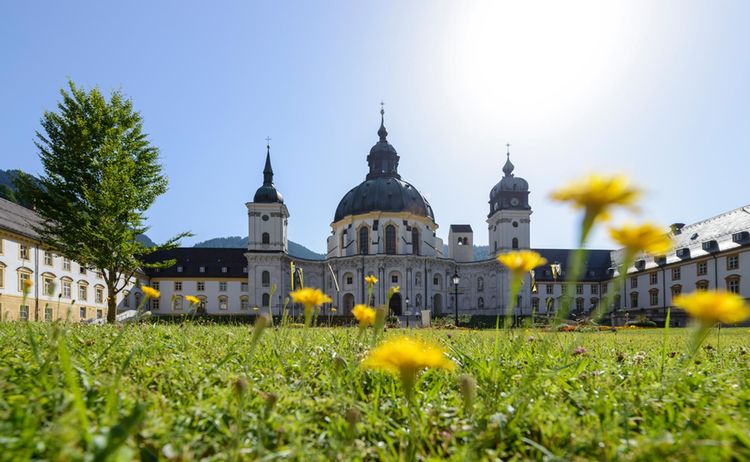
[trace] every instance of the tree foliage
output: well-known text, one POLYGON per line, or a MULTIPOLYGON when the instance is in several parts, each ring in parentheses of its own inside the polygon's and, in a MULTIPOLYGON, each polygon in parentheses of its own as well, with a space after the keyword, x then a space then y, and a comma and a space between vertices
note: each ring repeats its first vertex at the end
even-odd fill
POLYGON ((190 234, 182 233, 161 246, 146 247, 136 238, 148 229, 144 224, 145 212, 167 188, 167 180, 158 161, 159 149, 152 145, 143 131, 143 121, 140 113, 134 110, 132 101, 118 91, 112 92, 108 100, 96 87, 87 91, 70 81, 67 90, 62 88, 57 112, 46 111, 41 120, 42 130, 37 132, 36 144, 45 173, 36 181, 27 175, 21 175, 17 182, 21 195, 30 202, 42 219, 37 231, 46 245, 58 252, 102 273, 109 290, 108 320, 113 323, 116 312, 115 296, 124 288, 139 269, 146 267, 162 267, 175 264, 169 261, 144 264, 144 257, 157 250, 175 247, 180 239, 190 234))

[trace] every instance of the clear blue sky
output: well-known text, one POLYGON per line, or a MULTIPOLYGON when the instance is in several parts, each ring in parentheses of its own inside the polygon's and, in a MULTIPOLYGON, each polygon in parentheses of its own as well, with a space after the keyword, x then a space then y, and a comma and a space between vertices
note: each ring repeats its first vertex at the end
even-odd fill
MULTIPOLYGON (((663 223, 696 221, 750 202, 747 185, 750 168, 750 1, 507 2, 399 1, 367 2, 166 2, 4 2, 0 19, 0 168, 41 172, 33 139, 43 111, 54 109, 66 79, 107 90, 122 89, 141 111, 152 142, 159 147, 171 187, 148 212, 152 238, 159 241, 185 229, 197 234, 185 244, 220 236, 247 235, 246 204, 261 183, 266 136, 271 136, 276 183, 290 210, 290 238, 322 253, 337 203, 366 173, 366 155, 377 138, 379 101, 385 100, 388 136, 401 156, 400 173, 430 199, 444 238, 451 223, 471 223, 478 243, 487 243, 486 220, 488 193, 501 176, 506 142, 510 143, 517 174, 528 179, 532 192, 532 247, 566 247, 574 244, 577 217, 562 206, 548 202, 549 191, 567 180, 595 170, 628 173, 648 191, 642 216, 663 223)), ((594 236, 593 247, 611 246, 602 232, 594 236)))

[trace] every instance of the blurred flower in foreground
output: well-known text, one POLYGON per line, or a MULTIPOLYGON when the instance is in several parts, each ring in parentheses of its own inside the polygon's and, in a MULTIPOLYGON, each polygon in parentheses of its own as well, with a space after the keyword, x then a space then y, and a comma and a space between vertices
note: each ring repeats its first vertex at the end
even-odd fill
POLYGON ((386 342, 369 352, 368 356, 361 363, 363 367, 373 369, 380 369, 395 375, 399 376, 407 398, 411 401, 418 371, 427 368, 440 368, 450 370, 455 369, 455 364, 446 357, 444 350, 436 346, 414 339, 402 337, 386 342))
POLYGON ((640 225, 624 225, 619 228, 610 228, 609 232, 611 237, 616 243, 625 248, 626 253, 634 255, 642 252, 651 255, 662 255, 668 253, 672 247, 672 241, 668 234, 661 228, 655 225, 648 223, 640 225))
POLYGON ((538 253, 530 250, 523 250, 519 251, 509 252, 497 256, 497 260, 507 268, 511 273, 513 277, 522 277, 524 274, 537 267, 546 264, 547 260, 538 253))
POLYGON ((674 300, 674 304, 688 312, 692 317, 696 319, 705 327, 710 326, 718 322, 733 324, 739 323, 750 317, 750 306, 748 306, 740 295, 724 291, 696 291, 689 294, 677 296, 674 300))
POLYGON ((144 294, 147 298, 159 298, 161 293, 157 290, 151 287, 147 286, 142 286, 141 289, 144 294))
POLYGON ((369 285, 373 285, 377 283, 378 281, 378 280, 373 274, 369 275, 364 278, 365 282, 369 285))
POLYGON ((607 176, 593 174, 582 179, 568 184, 552 193, 551 199, 562 202, 570 202, 576 209, 584 209, 584 215, 582 233, 582 240, 584 240, 593 225, 598 221, 605 221, 609 219, 609 210, 614 206, 622 206, 634 208, 636 200, 640 197, 642 191, 631 186, 629 180, 623 175, 607 176))
POLYGON ((352 310, 352 314, 359 322, 359 327, 364 328, 370 325, 374 324, 375 320, 376 314, 375 310, 363 304, 357 304, 352 310))

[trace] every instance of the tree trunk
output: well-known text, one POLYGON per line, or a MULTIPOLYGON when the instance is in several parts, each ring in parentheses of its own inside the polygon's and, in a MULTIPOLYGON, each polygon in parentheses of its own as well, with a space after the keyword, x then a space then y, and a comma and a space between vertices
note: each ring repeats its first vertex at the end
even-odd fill
POLYGON ((115 323, 116 319, 117 295, 114 290, 116 283, 114 284, 107 280, 107 287, 108 292, 107 303, 108 307, 107 314, 107 322, 111 324, 115 323))

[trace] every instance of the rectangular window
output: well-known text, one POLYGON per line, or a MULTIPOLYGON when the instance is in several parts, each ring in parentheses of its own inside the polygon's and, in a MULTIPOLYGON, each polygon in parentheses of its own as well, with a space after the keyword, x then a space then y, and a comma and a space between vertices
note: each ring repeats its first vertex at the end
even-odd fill
POLYGON ((679 267, 677 267, 672 269, 672 280, 675 281, 680 280, 681 276, 681 268, 679 267))
POLYGON ((608 285, 606 282, 602 287, 602 294, 607 294, 608 292, 608 285))
POLYGON ((346 279, 346 283, 347 285, 351 285, 353 282, 353 277, 351 276, 347 276, 346 279))
POLYGON ((434 276, 433 279, 433 285, 439 285, 439 280, 438 276, 434 276))
POLYGON ((554 290, 554 286, 551 284, 547 284, 546 287, 546 294, 553 294, 554 290))
POLYGON ((98 287, 95 290, 95 302, 98 303, 103 303, 103 289, 98 287))
POLYGON ((727 282, 727 290, 732 293, 738 294, 740 292, 739 287, 739 279, 735 277, 734 278, 728 279, 727 282))
POLYGON ((176 292, 182 291, 182 282, 180 281, 175 281, 174 284, 174 291, 178 291, 176 292))
POLYGON ((241 291, 244 292, 248 292, 248 283, 246 282, 242 282, 241 285, 241 291))
POLYGON ((83 285, 79 285, 79 295, 78 297, 79 301, 86 301, 87 299, 87 286, 83 285))
POLYGON ((103 310, 101 309, 97 309, 96 315, 97 317, 97 319, 99 319, 103 318, 103 310))
POLYGON ((590 286, 590 290, 592 295, 597 295, 598 293, 598 286, 594 284, 590 286))
POLYGON ((183 271, 183 267, 181 266, 177 266, 177 271, 178 273, 182 273, 183 271))
POLYGON ((70 271, 71 269, 71 260, 68 258, 63 257, 63 269, 67 271, 70 271))
POLYGON ((82 264, 79 271, 81 275, 83 275, 87 274, 87 270, 86 269, 82 264))
POLYGON ((658 292, 657 290, 653 290, 649 292, 650 298, 650 302, 651 306, 656 306, 658 303, 658 292))
POLYGON ((205 289, 205 282, 199 282, 201 281, 197 282, 197 291, 204 291, 205 289))
POLYGON ((676 285, 671 288, 671 294, 673 298, 681 294, 682 290, 680 285, 676 285))
POLYGON ((243 266, 243 273, 246 274, 248 273, 248 269, 246 265, 244 268, 243 266))
POLYGON ((653 273, 649 273, 649 280, 651 285, 654 285, 658 283, 658 274, 655 272, 651 272, 653 273))
POLYGON ((65 298, 70 299, 72 296, 71 282, 66 280, 62 282, 62 296, 65 298))
POLYGON ((219 291, 225 292, 226 290, 227 292, 227 282, 220 282, 219 285, 219 291))
POLYGON ((631 308, 637 308, 638 306, 638 294, 636 293, 632 293, 631 296, 631 308))
POLYGON ((31 276, 29 273, 21 272, 19 274, 19 289, 18 287, 19 292, 23 292, 25 287, 28 286, 28 285, 31 280, 31 276))
POLYGON ((735 270, 739 269, 739 256, 737 255, 732 255, 727 257, 727 270, 735 270))
POLYGON ((396 275, 392 275, 391 280, 392 278, 392 283, 398 283, 398 276, 396 275))
POLYGON ((21 305, 19 311, 19 319, 20 319, 24 321, 28 321, 29 317, 29 306, 27 305, 21 305))
POLYGON ((177 310, 182 310, 183 308, 183 297, 181 296, 177 296, 176 298, 175 296, 174 309, 177 310))
POLYGON ((243 298, 242 300, 241 298, 241 310, 249 310, 249 304, 248 300, 243 298))
POLYGON ((199 268, 199 272, 202 273, 206 272, 205 271, 205 266, 200 266, 199 268))
POLYGON ((151 286, 153 288, 158 291, 159 289, 160 291, 160 283, 157 281, 152 281, 151 286))
POLYGON ((51 307, 45 307, 44 315, 45 321, 52 321, 53 315, 53 311, 51 307))
POLYGON ((45 251, 44 256, 44 264, 48 266, 52 266, 53 264, 53 255, 51 252, 47 251, 45 251))
POLYGON ((154 298, 150 300, 152 310, 157 311, 159 310, 160 306, 160 301, 158 298, 154 298))
POLYGON ((27 245, 21 244, 19 246, 19 258, 23 260, 28 260, 29 258, 29 248, 27 245))
POLYGON ((221 270, 222 273, 227 273, 228 269, 227 267, 222 267, 221 270))
POLYGON ((706 275, 707 273, 707 262, 700 262, 698 263, 697 264, 697 273, 699 276, 706 275))
POLYGON ((4 289, 4 284, 5 268, 2 266, 0 266, 0 289, 4 289))
POLYGON ((54 292, 54 279, 50 277, 44 277, 43 282, 43 287, 44 295, 52 296, 54 295, 53 290, 54 292))
POLYGON ((576 294, 583 294, 583 285, 581 284, 577 284, 576 287, 576 294))
POLYGON ((631 277, 631 288, 637 288, 638 284, 638 280, 637 276, 633 276, 635 277, 631 277))
POLYGON ((81 320, 85 320, 87 315, 87 312, 86 307, 80 307, 79 312, 79 316, 81 320))

